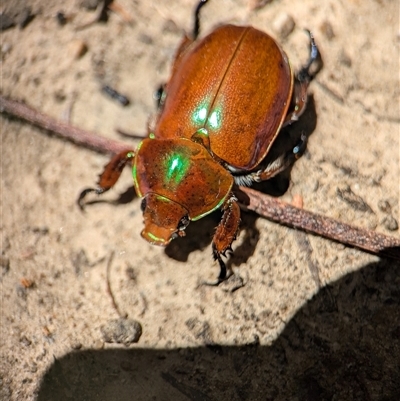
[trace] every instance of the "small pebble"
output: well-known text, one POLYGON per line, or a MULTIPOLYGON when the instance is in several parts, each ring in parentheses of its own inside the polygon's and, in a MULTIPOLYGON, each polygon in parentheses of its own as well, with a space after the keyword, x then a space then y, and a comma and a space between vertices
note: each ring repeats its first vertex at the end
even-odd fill
POLYGON ((290 15, 285 13, 282 13, 277 16, 272 25, 273 30, 282 38, 286 38, 287 37, 291 34, 295 27, 295 23, 293 19, 290 15))
POLYGON ((398 230, 398 223, 396 219, 393 216, 389 215, 390 216, 386 216, 383 220, 382 223, 386 229, 390 231, 394 231, 398 230))
POLYGON ((76 60, 82 57, 88 50, 88 48, 86 44, 83 40, 79 39, 74 39, 76 40, 71 41, 68 46, 68 51, 70 58, 76 60))
POLYGON ((386 213, 390 213, 391 209, 391 207, 390 203, 386 200, 380 200, 378 203, 378 207, 381 211, 386 213))
POLYGON ((295 194, 292 199, 291 204, 296 207, 302 209, 303 207, 303 197, 299 194, 295 194))
POLYGON ((4 54, 6 54, 10 52, 12 48, 12 45, 8 42, 4 42, 1 47, 1 52, 4 54))
POLYGON ((23 276, 20 280, 20 284, 26 289, 31 288, 35 285, 34 281, 28 278, 24 277, 23 276))
POLYGON ((62 26, 67 25, 65 24, 69 21, 68 20, 66 16, 63 11, 58 11, 56 14, 56 18, 59 25, 62 26))
POLYGON ((335 36, 335 32, 334 34, 333 28, 330 22, 326 20, 320 25, 320 30, 325 37, 329 40, 333 39, 335 36))
POLYGON ((110 343, 122 343, 126 346, 128 346, 132 343, 138 342, 139 339, 142 333, 142 328, 139 322, 129 319, 120 318, 120 319, 111 320, 100 328, 104 341, 110 343))
POLYGON ((94 342, 93 347, 94 349, 99 350, 104 348, 104 342, 101 340, 99 339, 94 342))
POLYGON ((50 337, 52 336, 52 332, 49 327, 45 325, 45 326, 42 327, 42 332, 45 337, 50 337))

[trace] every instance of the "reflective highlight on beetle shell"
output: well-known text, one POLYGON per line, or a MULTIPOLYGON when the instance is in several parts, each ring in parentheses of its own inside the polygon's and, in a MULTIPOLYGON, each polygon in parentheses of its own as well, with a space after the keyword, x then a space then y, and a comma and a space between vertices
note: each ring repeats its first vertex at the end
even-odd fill
POLYGON ((223 115, 222 111, 223 109, 222 102, 221 100, 217 107, 214 106, 211 110, 211 101, 202 101, 199 105, 194 111, 192 115, 192 121, 195 127, 196 126, 204 127, 208 126, 212 130, 219 130, 222 126, 222 117, 223 115))
POLYGON ((173 153, 166 156, 163 168, 165 172, 165 182, 168 183, 169 187, 174 190, 185 178, 190 167, 190 158, 186 155, 181 152, 173 153))

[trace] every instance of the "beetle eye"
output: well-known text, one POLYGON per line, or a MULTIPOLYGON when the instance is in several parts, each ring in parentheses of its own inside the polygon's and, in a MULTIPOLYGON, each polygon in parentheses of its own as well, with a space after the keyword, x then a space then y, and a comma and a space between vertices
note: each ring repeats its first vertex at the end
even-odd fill
POLYGON ((144 212, 146 208, 147 205, 146 198, 143 198, 141 202, 141 203, 140 207, 142 212, 144 212))
POLYGON ((182 217, 177 227, 179 231, 183 231, 188 225, 190 221, 188 215, 184 215, 186 216, 182 217))

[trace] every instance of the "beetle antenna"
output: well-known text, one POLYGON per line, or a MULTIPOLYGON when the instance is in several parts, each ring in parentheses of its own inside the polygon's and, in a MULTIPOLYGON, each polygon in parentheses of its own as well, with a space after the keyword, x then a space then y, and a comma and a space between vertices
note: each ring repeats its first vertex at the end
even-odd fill
POLYGON ((194 13, 194 24, 192 36, 193 36, 193 40, 196 40, 199 34, 200 28, 200 23, 199 16, 201 8, 209 1, 207 0, 200 0, 200 1, 197 6, 194 13))

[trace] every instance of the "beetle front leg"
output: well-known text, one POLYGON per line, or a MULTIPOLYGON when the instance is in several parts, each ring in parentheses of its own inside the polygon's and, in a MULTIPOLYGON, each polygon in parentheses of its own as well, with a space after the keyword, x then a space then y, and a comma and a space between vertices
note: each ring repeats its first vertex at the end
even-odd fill
POLYGON ((226 266, 221 256, 226 256, 227 251, 232 251, 231 246, 237 235, 240 222, 240 209, 235 196, 231 194, 222 207, 223 211, 223 215, 214 235, 212 246, 214 259, 219 261, 220 271, 217 284, 219 284, 227 278, 227 271, 226 266))
POLYGON ((307 31, 310 37, 310 53, 308 62, 303 66, 297 74, 295 78, 292 102, 293 105, 286 117, 283 126, 288 125, 297 120, 305 110, 307 101, 307 92, 309 84, 316 74, 316 72, 311 72, 311 68, 313 64, 320 60, 320 55, 314 39, 314 37, 310 31, 307 31))
POLYGON ((111 189, 115 185, 119 178, 125 166, 129 163, 131 163, 135 155, 134 151, 130 150, 125 150, 115 155, 105 167, 103 173, 99 177, 98 184, 97 188, 87 188, 82 191, 79 196, 77 202, 80 208, 83 210, 83 201, 87 194, 91 192, 95 192, 98 196, 99 195, 111 189))

